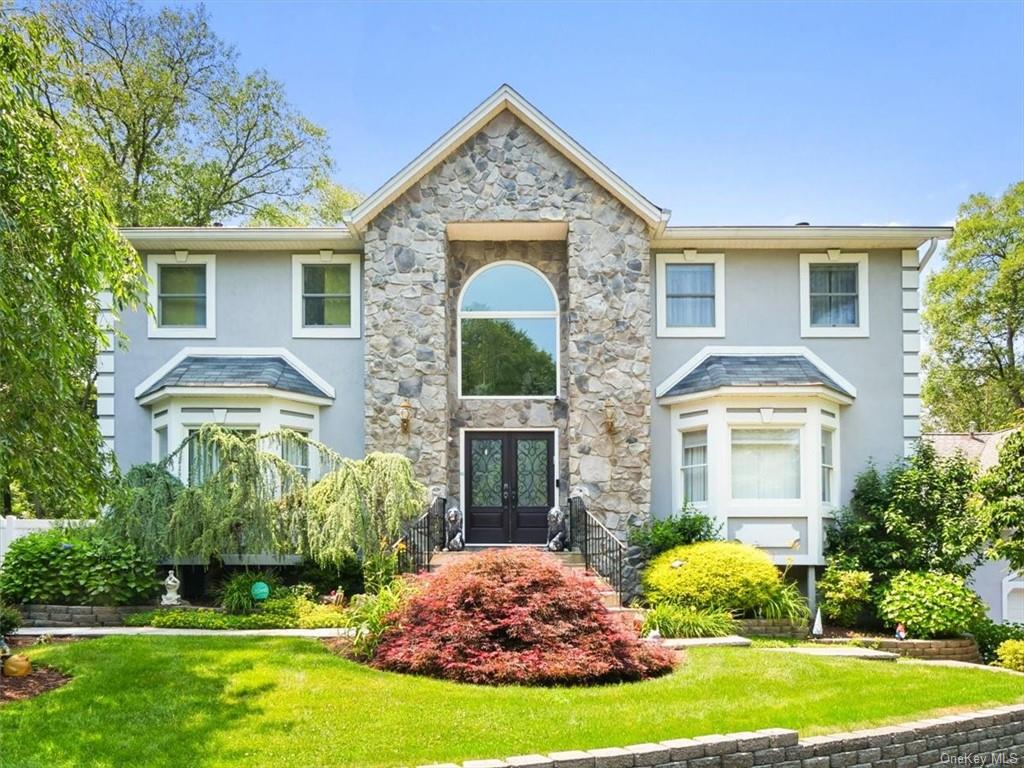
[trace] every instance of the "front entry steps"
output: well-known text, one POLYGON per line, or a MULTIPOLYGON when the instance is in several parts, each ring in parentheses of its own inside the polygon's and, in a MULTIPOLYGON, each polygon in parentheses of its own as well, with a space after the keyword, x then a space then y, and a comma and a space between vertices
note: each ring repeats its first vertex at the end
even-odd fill
MULTIPOLYGON (((595 571, 587 569, 583 554, 577 551, 548 552, 543 546, 532 547, 557 559, 561 565, 571 570, 588 576, 594 580, 598 585, 603 603, 610 612, 630 614, 635 620, 642 621, 645 613, 641 610, 623 606, 615 589, 599 574, 595 571)), ((433 553, 429 561, 428 570, 432 572, 436 571, 445 565, 471 555, 492 548, 484 546, 467 546, 465 550, 457 552, 442 551, 433 553)))

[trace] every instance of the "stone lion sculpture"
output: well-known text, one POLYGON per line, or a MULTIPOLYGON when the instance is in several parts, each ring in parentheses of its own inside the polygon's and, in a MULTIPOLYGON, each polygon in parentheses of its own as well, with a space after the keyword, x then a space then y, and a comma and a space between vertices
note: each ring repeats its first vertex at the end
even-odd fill
POLYGON ((548 526, 547 543, 546 547, 549 551, 558 552, 565 550, 569 542, 566 516, 557 505, 549 509, 548 518, 548 526))
POLYGON ((460 511, 457 507, 452 507, 447 510, 444 518, 445 536, 445 542, 444 551, 461 551, 465 548, 465 544, 462 521, 462 515, 460 511))

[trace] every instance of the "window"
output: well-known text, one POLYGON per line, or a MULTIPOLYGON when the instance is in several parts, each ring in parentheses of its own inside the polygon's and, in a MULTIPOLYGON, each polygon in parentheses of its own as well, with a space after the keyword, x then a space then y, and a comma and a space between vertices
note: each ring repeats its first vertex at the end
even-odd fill
POLYGON ((825 503, 831 503, 833 492, 833 475, 834 471, 833 448, 833 431, 829 429, 821 429, 821 501, 825 503))
POLYGON ((683 485, 683 497, 684 503, 705 503, 708 498, 707 475, 707 429, 682 433, 683 485))
POLYGON ((359 337, 360 325, 360 288, 359 256, 354 254, 335 254, 327 250, 319 255, 293 255, 293 337, 354 338, 359 337))
POLYGON ((732 497, 736 499, 760 500, 767 499, 800 499, 800 433, 798 429, 733 429, 731 441, 732 497))
POLYGON ((154 308, 149 321, 149 336, 155 338, 215 338, 215 273, 213 256, 198 256, 182 252, 172 256, 149 256, 148 272, 150 280, 149 304, 154 308))
POLYGON ((658 273, 658 285, 657 306, 659 336, 704 337, 724 336, 724 254, 698 254, 694 251, 681 254, 661 254, 657 257, 658 273))
POLYGON ((814 264, 810 266, 810 323, 812 327, 852 327, 858 324, 857 264, 837 265, 814 264))
POLYGON ((835 249, 827 254, 802 254, 800 258, 801 300, 801 332, 803 337, 854 336, 868 336, 868 254, 844 254, 835 249))
MULTIPOLYGON (((199 427, 188 429, 188 484, 192 486, 200 485, 218 471, 220 464, 220 458, 218 446, 209 442, 204 442, 198 439, 199 427)), ((253 435, 257 432, 256 428, 235 428, 230 431, 241 437, 253 435)))
POLYGON ((310 472, 309 444, 295 440, 285 439, 282 442, 282 458, 300 472, 304 478, 308 479, 310 472))
POLYGON ((464 287, 458 307, 460 397, 518 397, 551 398, 559 393, 559 315, 556 294, 545 276, 533 267, 517 262, 498 262, 480 270, 471 277, 464 287))

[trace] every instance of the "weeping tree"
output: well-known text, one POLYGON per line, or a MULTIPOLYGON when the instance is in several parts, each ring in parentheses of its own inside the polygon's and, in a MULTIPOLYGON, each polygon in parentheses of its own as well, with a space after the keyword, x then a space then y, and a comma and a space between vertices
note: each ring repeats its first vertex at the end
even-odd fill
POLYGON ((261 434, 245 434, 217 425, 204 425, 159 464, 140 465, 127 473, 121 495, 104 525, 156 557, 218 559, 228 554, 263 553, 302 554, 323 567, 338 567, 353 555, 362 561, 365 581, 371 592, 394 576, 403 523, 421 513, 426 502, 426 488, 414 479, 410 460, 397 454, 374 453, 361 460, 346 459, 320 443, 287 429, 261 434), (304 474, 283 458, 290 448, 304 445, 327 471, 321 480, 309 485, 304 474), (180 475, 189 478, 186 484, 177 479, 180 475))
POLYGON ((321 565, 339 565, 353 555, 361 559, 365 584, 368 591, 375 592, 393 578, 397 568, 398 548, 403 524, 421 513, 427 501, 427 489, 414 479, 411 463, 407 457, 391 453, 371 453, 361 460, 348 460, 324 477, 310 489, 305 503, 307 540, 307 551, 310 557, 321 565))

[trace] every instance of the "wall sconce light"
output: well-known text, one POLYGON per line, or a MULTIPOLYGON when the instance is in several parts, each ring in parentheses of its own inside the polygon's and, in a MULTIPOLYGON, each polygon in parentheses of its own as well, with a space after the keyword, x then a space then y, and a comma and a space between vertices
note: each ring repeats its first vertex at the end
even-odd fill
POLYGON ((407 435, 410 431, 413 409, 411 404, 407 399, 399 405, 399 413, 401 428, 401 432, 407 435))
POLYGON ((604 420, 603 422, 605 431, 610 435, 615 435, 618 431, 614 406, 611 400, 607 399, 604 403, 604 420))

